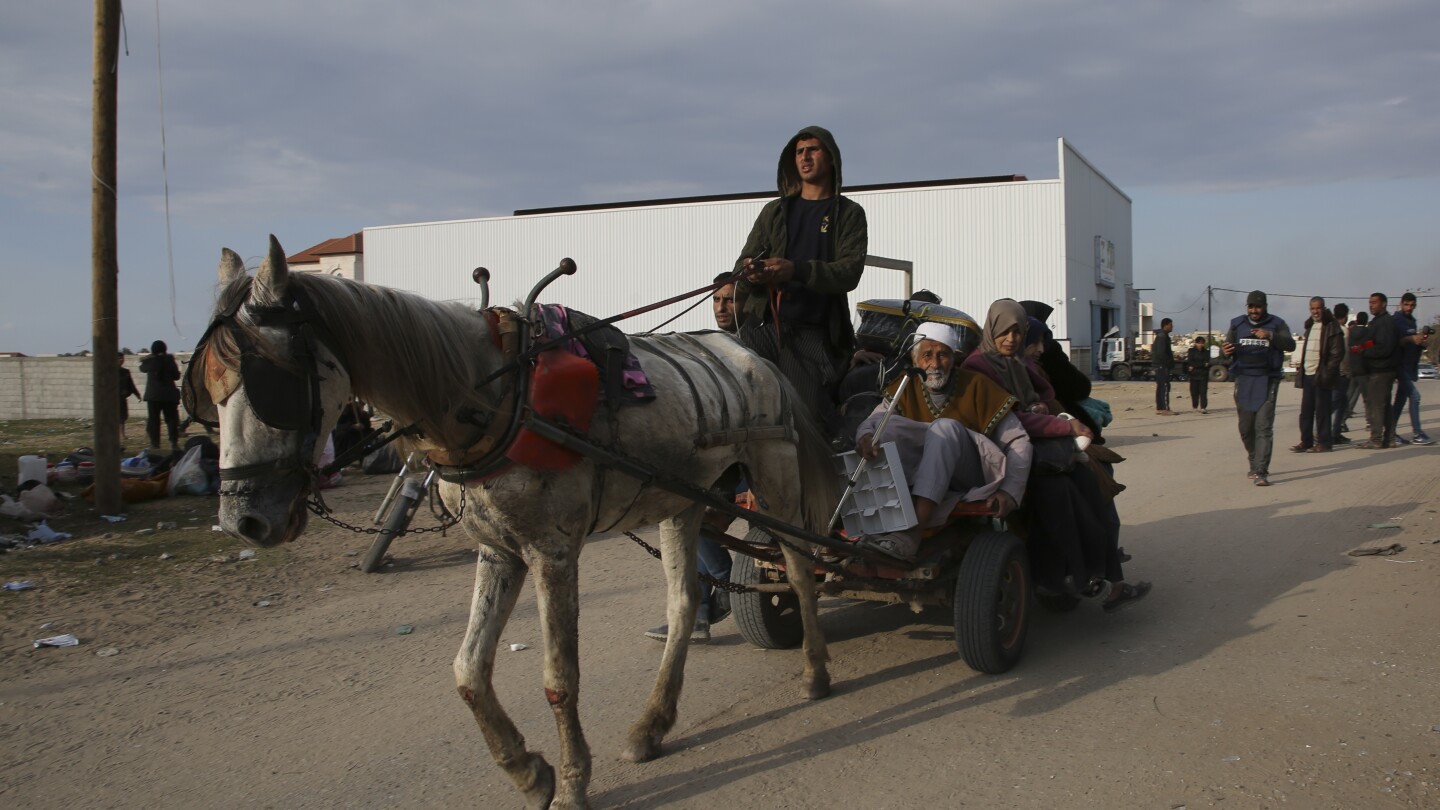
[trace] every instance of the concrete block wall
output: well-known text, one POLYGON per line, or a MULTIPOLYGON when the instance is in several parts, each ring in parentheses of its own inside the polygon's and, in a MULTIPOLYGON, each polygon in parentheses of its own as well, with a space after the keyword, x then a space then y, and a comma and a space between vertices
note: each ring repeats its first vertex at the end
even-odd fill
MULTIPOLYGON (((93 417, 93 370, 91 357, 0 357, 0 420, 93 417)), ((127 356, 125 365, 130 370, 138 388, 144 391, 144 375, 137 369, 142 356, 127 356)), ((144 404, 132 398, 130 402, 131 415, 144 414, 144 404)), ((182 365, 189 359, 189 353, 175 355, 182 365)))

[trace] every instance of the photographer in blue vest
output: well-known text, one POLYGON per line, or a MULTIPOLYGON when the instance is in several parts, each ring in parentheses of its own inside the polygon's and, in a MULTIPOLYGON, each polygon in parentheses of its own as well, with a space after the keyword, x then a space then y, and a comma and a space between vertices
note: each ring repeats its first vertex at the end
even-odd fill
POLYGON ((1249 458, 1249 477, 1258 486, 1269 486, 1269 465, 1273 448, 1273 429, 1277 395, 1283 375, 1284 354, 1296 348, 1296 343, 1287 324, 1281 319, 1269 313, 1266 293, 1257 289, 1247 295, 1247 314, 1232 320, 1221 351, 1231 359, 1229 374, 1235 385, 1234 394, 1239 420, 1239 430, 1249 458))

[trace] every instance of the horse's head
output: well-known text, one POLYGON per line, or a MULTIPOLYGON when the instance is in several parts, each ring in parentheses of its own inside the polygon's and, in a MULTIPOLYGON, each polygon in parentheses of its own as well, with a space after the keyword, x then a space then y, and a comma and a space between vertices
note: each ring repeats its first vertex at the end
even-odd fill
POLYGON ((351 388, 349 377, 304 291, 291 278, 285 255, 275 237, 271 235, 268 254, 253 279, 248 276, 239 255, 225 248, 219 267, 221 290, 211 325, 199 343, 185 377, 185 403, 194 419, 220 426, 220 524, 225 531, 252 544, 267 546, 295 539, 306 525, 306 499, 317 483, 316 466, 351 388))

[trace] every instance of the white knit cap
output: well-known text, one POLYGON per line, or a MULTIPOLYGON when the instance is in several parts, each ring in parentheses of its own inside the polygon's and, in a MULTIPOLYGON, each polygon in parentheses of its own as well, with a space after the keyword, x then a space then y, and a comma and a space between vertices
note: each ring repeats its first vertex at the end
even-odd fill
POLYGON ((916 331, 917 340, 926 339, 942 343, 953 351, 956 347, 957 341, 955 331, 952 327, 946 324, 931 321, 927 321, 920 324, 916 331))

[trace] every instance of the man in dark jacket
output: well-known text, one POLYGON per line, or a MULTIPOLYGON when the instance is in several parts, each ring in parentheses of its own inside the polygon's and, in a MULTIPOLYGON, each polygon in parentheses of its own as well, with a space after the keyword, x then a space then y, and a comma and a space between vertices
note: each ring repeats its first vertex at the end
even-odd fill
POLYGON ((1421 427, 1420 418, 1421 398, 1417 387, 1418 375, 1418 364, 1426 341, 1413 314, 1417 304, 1417 295, 1408 291, 1402 295, 1400 306, 1392 316, 1396 324, 1398 348, 1397 377, 1397 390, 1389 420, 1395 425, 1396 441, 1425 445, 1434 443, 1421 427), (1408 440, 1398 437, 1398 423, 1407 403, 1410 407, 1412 437, 1408 440))
POLYGON ((1268 468, 1273 448, 1273 424, 1279 385, 1283 377, 1284 353, 1294 349, 1296 344, 1286 323, 1268 312, 1267 295, 1256 289, 1247 295, 1247 314, 1231 320, 1221 352, 1232 359, 1229 369, 1230 378, 1235 381, 1234 394, 1239 420, 1239 430, 1249 458, 1250 469, 1249 476, 1257 486, 1270 486, 1268 468))
POLYGON ((148 408, 147 431, 151 449, 160 448, 160 422, 163 415, 167 428, 172 451, 178 449, 179 424, 178 411, 180 396, 176 383, 180 378, 178 366, 173 356, 168 353, 165 341, 157 340, 152 343, 151 354, 140 362, 140 371, 147 375, 144 396, 148 408))
POLYGON ((1398 366, 1397 337, 1395 322, 1387 311, 1388 299, 1383 293, 1375 292, 1369 298, 1370 321, 1364 342, 1350 346, 1350 351, 1361 356, 1366 374, 1363 392, 1370 435, 1370 439, 1357 445, 1362 448, 1373 449, 1393 447, 1393 424, 1389 418, 1391 398, 1398 366))
POLYGON ((1348 323, 1349 309, 1347 304, 1340 302, 1333 307, 1333 316, 1342 336, 1342 341, 1345 345, 1346 350, 1341 356, 1339 384, 1332 393, 1332 426, 1331 431, 1332 445, 1349 444, 1350 440, 1344 435, 1345 421, 1349 413, 1348 408, 1350 384, 1350 375, 1348 359, 1348 323))
POLYGON ((1352 348, 1368 340, 1369 320, 1369 311, 1362 310, 1356 314, 1353 323, 1347 328, 1347 350, 1353 350, 1348 352, 1342 367, 1347 371, 1350 381, 1346 414, 1346 419, 1351 418, 1357 413, 1357 406, 1364 407, 1361 398, 1365 385, 1365 370, 1363 358, 1352 348))
POLYGON ((1156 413, 1163 415, 1175 415, 1174 411, 1170 409, 1170 372, 1173 362, 1173 350, 1170 334, 1173 329, 1173 321, 1169 318, 1164 318, 1152 344, 1151 357, 1156 385, 1156 413))
POLYGON ((1197 409, 1203 414, 1208 412, 1208 387, 1210 355, 1206 337, 1197 337, 1186 353, 1186 372, 1189 382, 1192 411, 1197 409))
POLYGON ((1305 341, 1297 367, 1295 384, 1302 392, 1300 419, 1300 442, 1291 448, 1292 452, 1329 452, 1332 448, 1332 395, 1339 385, 1341 364, 1345 354, 1344 336, 1339 325, 1321 297, 1313 297, 1309 303, 1310 316, 1304 324, 1305 341))
POLYGON ((807 407, 833 434, 838 426, 833 390, 853 353, 854 337, 846 294, 858 286, 868 250, 868 225, 863 207, 841 195, 842 156, 831 134, 823 128, 810 125, 793 136, 782 151, 776 175, 780 198, 767 203, 758 215, 735 267, 746 271, 736 286, 736 309, 741 343, 777 365, 794 386, 807 407))

